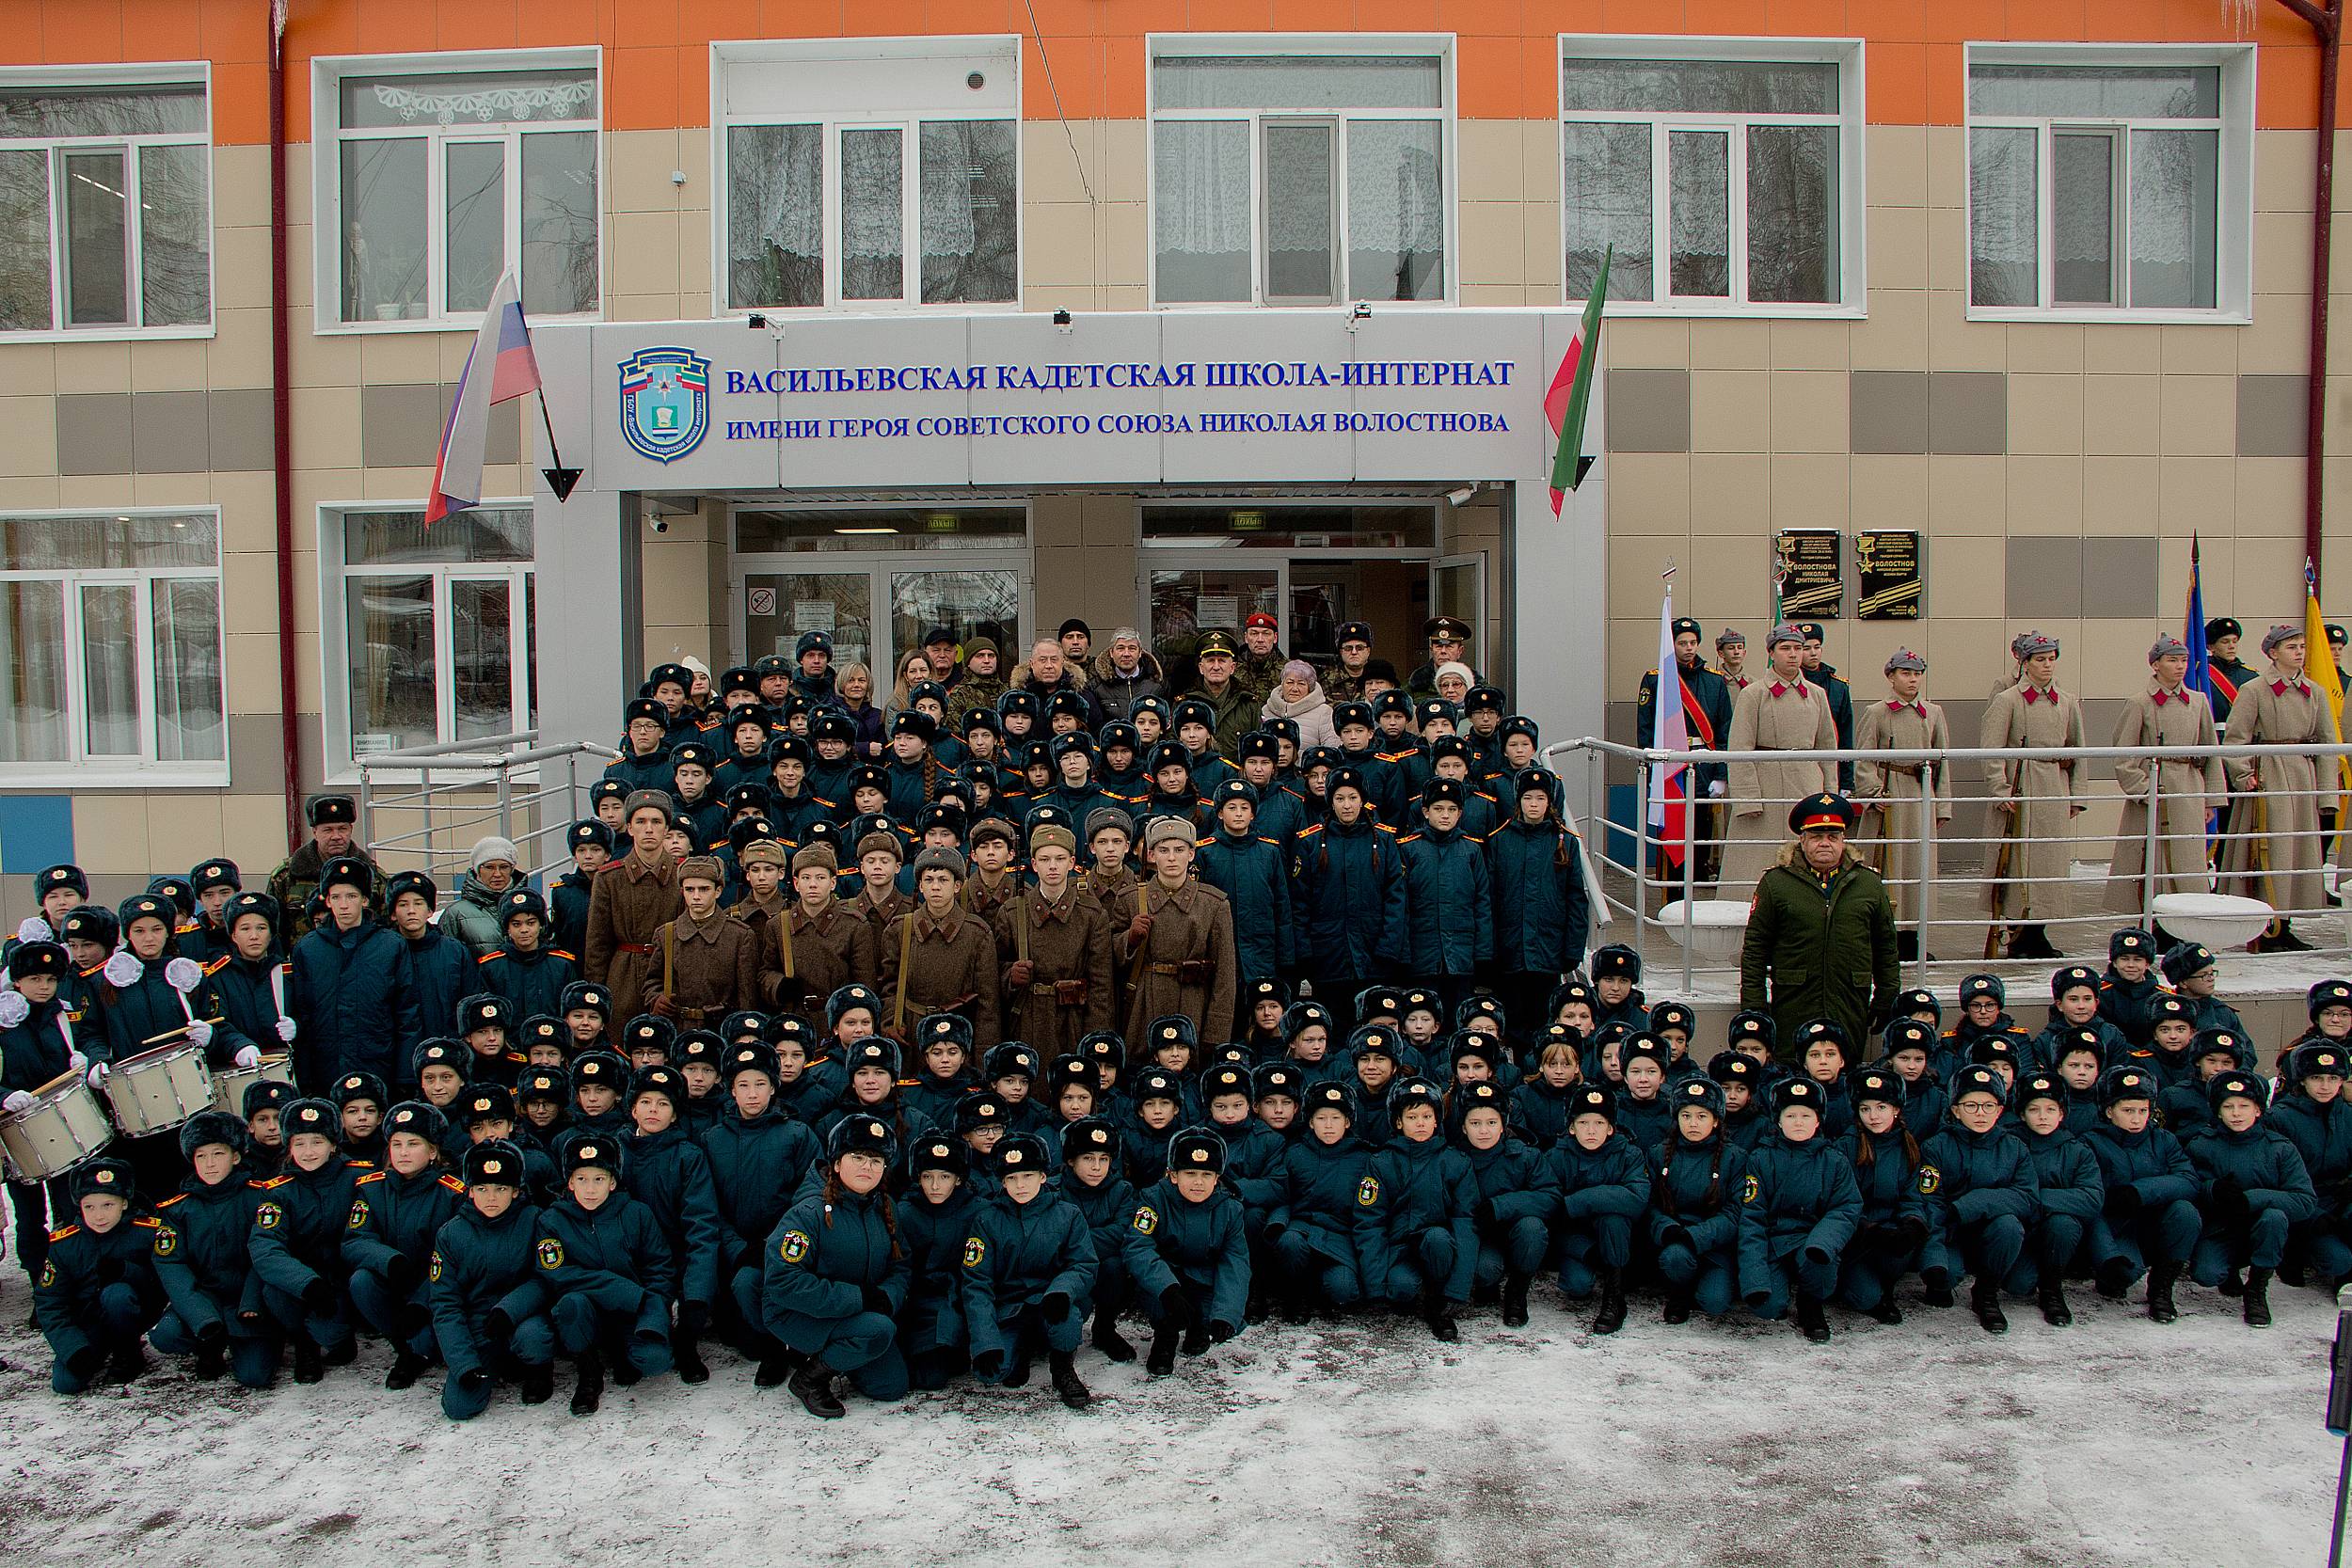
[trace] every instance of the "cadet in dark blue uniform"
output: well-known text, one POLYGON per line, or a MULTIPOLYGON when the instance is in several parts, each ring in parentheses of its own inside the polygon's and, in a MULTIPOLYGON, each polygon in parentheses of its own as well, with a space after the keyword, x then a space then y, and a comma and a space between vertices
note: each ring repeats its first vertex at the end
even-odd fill
POLYGON ((675 1292, 677 1267, 659 1223, 648 1210, 619 1189, 626 1161, 620 1141, 602 1132, 576 1132, 562 1146, 566 1195, 539 1214, 533 1254, 540 1282, 551 1297, 548 1313, 560 1350, 575 1362, 578 1379, 571 1405, 573 1415, 594 1415, 600 1404, 609 1355, 615 1382, 624 1386, 671 1369, 669 1300, 675 1292))
POLYGON ((1305 1134, 1287 1146, 1282 1156, 1283 1197, 1268 1241, 1279 1267, 1271 1282, 1286 1321, 1302 1323, 1312 1310, 1345 1311, 1364 1300, 1363 1238, 1373 1222, 1374 1208, 1359 1201, 1372 1149, 1352 1133, 1356 1104, 1345 1085, 1326 1081, 1308 1087, 1304 1107, 1305 1134))
MULTIPOLYGON (((1841 1260, 1836 1296, 1841 1305, 1867 1313, 1883 1324, 1900 1323, 1902 1315, 1893 1294, 1903 1275, 1916 1270, 1930 1233, 1926 1206, 1916 1185, 1922 1149, 1910 1123, 1908 1088, 1897 1071, 1875 1064, 1852 1074, 1849 1094, 1856 1123, 1844 1142, 1863 1204, 1855 1233, 1841 1260)), ((1903 1042, 1924 1058, 1926 1026, 1911 1020, 1898 1020, 1916 1032, 1903 1042)))
MULTIPOLYGON (((1817 1083, 1802 1078, 1785 1081, 1772 1091, 1775 1126, 1748 1155, 1737 1219, 1741 1295, 1753 1312, 1771 1322, 1785 1315, 1793 1297, 1800 1330, 1809 1341, 1824 1342, 1831 1337, 1823 1307, 1837 1285, 1841 1261, 1864 1212, 1863 1200, 1851 1163, 1841 1148, 1823 1134, 1825 1097, 1817 1083)), ((1684 1095, 1719 1093, 1712 1082, 1693 1081, 1682 1086, 1684 1095)))
POLYGON ((577 953, 551 945, 548 908, 541 895, 528 888, 516 888, 500 898, 499 911, 504 939, 500 946, 477 959, 477 987, 507 999, 517 1018, 559 1012, 565 990, 579 978, 577 953))
POLYGON ((703 1148, 723 1228, 719 1240, 722 1290, 717 1302, 723 1329, 761 1363, 755 1380, 761 1386, 776 1386, 789 1374, 782 1346, 766 1332, 760 1304, 766 1243, 811 1169, 821 1163, 823 1148, 811 1130, 777 1102, 775 1053, 762 1042, 732 1047, 724 1069, 726 1101, 705 1132, 703 1148))
POLYGON ((2312 1215, 2291 1229, 2288 1253, 2280 1272, 2289 1284, 2301 1284, 2309 1275, 2331 1291, 2352 1273, 2352 1216, 2347 1216, 2347 1203, 2352 1203, 2352 1106, 2342 1096, 2351 1053, 2340 1045, 2314 1042, 2296 1048, 2289 1055, 2284 1086, 2272 1104, 2269 1124, 2296 1147, 2314 1186, 2317 1203, 2312 1215))
POLYGON ((804 1360, 792 1371, 787 1387, 810 1414, 829 1420, 846 1414, 834 1385, 845 1373, 866 1398, 885 1402, 905 1397, 909 1383, 895 1320, 906 1298, 911 1266, 897 1232, 896 1209, 883 1181, 898 1153, 886 1125, 870 1117, 851 1116, 834 1127, 821 1187, 788 1209, 765 1246, 762 1307, 766 1332, 804 1360))
POLYGON ((2038 1071, 2020 1080, 2010 1099, 2035 1167, 2041 1212, 2029 1232, 2027 1245, 2006 1283, 2012 1295, 2035 1294, 2044 1321, 2054 1326, 2071 1325, 2074 1317, 2064 1293, 2064 1283, 2087 1247, 2089 1235, 2104 1209, 2103 1180, 2097 1159, 2067 1123, 2068 1088, 2055 1073, 2038 1071))
POLYGON ((1092 1396, 1074 1370, 1074 1352, 1085 1331, 1097 1275, 1096 1252, 1089 1222, 1082 1211, 1048 1186, 1043 1140, 1026 1132, 1010 1135, 997 1148, 994 1165, 1001 1191, 976 1203, 961 1258, 961 1289, 973 1370, 981 1380, 1024 1387, 1036 1349, 1047 1350, 1055 1391, 1069 1408, 1084 1409, 1092 1396))
POLYGON ((1562 975, 1582 968, 1590 917, 1579 841, 1562 815, 1560 782, 1549 770, 1536 767, 1520 773, 1511 784, 1514 809, 1510 821, 1486 840, 1494 906, 1495 964, 1511 1037, 1523 1043, 1552 1020, 1542 1015, 1543 1005, 1562 975))
POLYGON ((1123 1242, 1127 1267, 1155 1333, 1146 1359, 1146 1372, 1156 1377, 1172 1372, 1179 1348, 1195 1355, 1240 1332, 1245 1325, 1251 1270, 1241 1205, 1223 1188, 1224 1142, 1207 1128, 1194 1127, 1177 1134, 1167 1146, 1167 1174, 1144 1191, 1123 1242))
POLYGON ((2191 1258, 2203 1223, 2195 1202, 2201 1193, 2195 1168, 2174 1133, 2153 1121, 2153 1101, 2159 1085, 2155 1075, 2144 1068, 2130 1066, 2110 1069, 2102 1082, 2103 1118, 2087 1141, 2101 1168, 2104 1208, 2090 1238, 2094 1279, 2101 1296, 2119 1302, 2143 1272, 2149 1278, 2147 1311, 2152 1321, 2168 1323, 2177 1320, 2172 1287, 2191 1258))
POLYGON ((336 1108, 323 1101, 306 1099, 290 1102, 279 1115, 287 1153, 282 1174, 255 1183, 256 1201, 248 1241, 252 1272, 244 1307, 264 1309, 293 1345, 295 1382, 319 1383, 325 1365, 348 1365, 356 1356, 356 1342, 341 1246, 348 1227, 358 1178, 373 1166, 347 1159, 339 1147, 341 1117, 336 1108))
MULTIPOLYGON (((0 1110, 11 1116, 35 1107, 35 1092, 70 1072, 89 1072, 92 1062, 76 1045, 68 1006, 59 990, 73 970, 65 947, 53 942, 21 942, 8 952, 7 967, 13 989, 0 992, 0 1110)), ((16 1252, 30 1280, 40 1279, 54 1212, 56 1228, 69 1225, 72 1205, 69 1180, 60 1175, 46 1183, 10 1180, 8 1183, 16 1227, 16 1252)), ((88 1031, 102 1058, 106 1053, 102 1030, 88 1031)))
POLYGON ((35 1320, 56 1356, 51 1387, 60 1394, 81 1393, 103 1376, 108 1383, 128 1384, 146 1370, 142 1338, 160 1315, 166 1297, 152 1268, 152 1236, 160 1227, 152 1216, 133 1216, 137 1200, 133 1170, 127 1162, 102 1158, 76 1168, 70 1180, 80 1221, 55 1231, 35 1291, 35 1320))
POLYGON ((1400 838, 1405 888, 1404 945, 1406 963, 1412 973, 1439 993, 1447 1013, 1466 991, 1472 974, 1491 964, 1494 958, 1494 913, 1490 870, 1483 846, 1463 832, 1460 825, 1467 790, 1460 781, 1433 779, 1420 794, 1421 822, 1415 831, 1400 838))
POLYGON ((386 1168, 365 1172, 357 1180, 342 1256, 349 1270, 347 1289, 359 1318, 395 1347, 395 1360, 384 1386, 395 1391, 412 1386, 436 1355, 426 1276, 435 1237, 463 1201, 463 1184, 440 1164, 448 1129, 442 1114, 423 1102, 406 1101, 393 1107, 386 1119, 386 1168))
POLYGON ((296 942, 292 951, 292 1010, 300 1029, 293 1051, 296 1081, 306 1094, 318 1095, 342 1072, 365 1069, 388 1080, 405 1074, 406 1053, 402 1048, 399 984, 404 941, 378 922, 368 907, 376 876, 365 860, 340 856, 322 868, 320 893, 329 914, 296 942))
POLYGON ((1657 1270, 1667 1285, 1662 1318, 1668 1323, 1687 1323, 1692 1306, 1718 1319, 1729 1312, 1739 1291, 1738 1210, 1747 1170, 1746 1152, 1729 1143, 1713 1106, 1695 1101, 1677 1107, 1661 1149, 1652 1161, 1646 1240, 1657 1270))
POLYGON ((2152 971, 2158 954, 2154 934, 2141 927, 2123 927, 2110 934, 2108 968, 2100 983, 2098 1015, 2115 1027, 2134 1048, 2147 1045, 2153 1022, 2149 1006, 2165 991, 2152 971))
POLYGON ((554 880, 548 893, 550 928, 542 944, 569 955, 577 961, 584 951, 589 905, 596 870, 611 859, 618 842, 612 829, 600 821, 586 819, 573 823, 566 831, 565 842, 572 858, 572 869, 554 880))
POLYGON ((1076 1207, 1086 1221, 1093 1243, 1096 1261, 1091 1338, 1094 1347, 1114 1362, 1135 1360, 1135 1348, 1117 1328, 1120 1313, 1136 1300, 1134 1283, 1127 1271, 1123 1238, 1139 1200, 1135 1188, 1119 1171, 1119 1132, 1107 1118, 1090 1116, 1066 1125, 1061 1132, 1063 1164, 1054 1182, 1065 1200, 1076 1207))
POLYGON ((1945 1126, 1926 1141, 1918 1180, 1920 1194, 1928 1200, 1932 1236, 1922 1268, 1931 1305, 1948 1305, 1950 1283, 1963 1273, 1972 1276, 1972 1308, 1988 1333, 2006 1332, 2007 1322, 2000 1304, 2000 1289, 2023 1254, 2029 1229, 2040 1214, 2036 1172, 2029 1151, 2003 1119, 2008 1087, 1995 1069, 1970 1065, 1951 1080, 1952 1104, 1945 1126))
POLYGON ((657 1067, 637 1073, 631 1083, 628 1108, 633 1126, 623 1181, 629 1196, 646 1208, 661 1228, 677 1271, 671 1297, 677 1313, 671 1341, 673 1360, 682 1382, 693 1386, 708 1381, 708 1371, 697 1350, 700 1338, 709 1329, 719 1285, 723 1227, 708 1161, 683 1125, 688 1097, 683 1081, 674 1068, 657 1067))
POLYGON ((1613 1334, 1622 1327, 1626 1311, 1625 1273, 1630 1260, 1634 1227, 1651 1201, 1648 1164, 1638 1148, 1615 1132, 1612 1096, 1604 1086, 1581 1083, 1568 1091, 1565 1107, 1566 1134, 1549 1152, 1547 1180, 1554 1198, 1554 1224, 1560 1260, 1559 1285, 1571 1304, 1581 1304, 1598 1291, 1601 1299, 1591 1327, 1596 1334, 1613 1334))
POLYGON ((1534 1275, 1543 1264, 1550 1241, 1547 1219, 1558 1201, 1543 1154, 1510 1132, 1507 1120, 1508 1098, 1499 1084, 1483 1082, 1465 1085, 1456 1093, 1454 1109, 1462 1150, 1469 1162, 1477 1196, 1471 1214, 1477 1236, 1473 1289, 1493 1291, 1500 1286, 1503 1325, 1521 1327, 1528 1322, 1527 1292, 1534 1275))
POLYGON ((496 1381, 502 1378, 517 1385, 523 1404, 541 1404, 551 1397, 555 1336, 544 1310, 548 1296, 532 1258, 540 1211, 528 1200, 524 1152, 510 1141, 487 1140, 466 1151, 463 1182, 465 1200, 437 1231, 428 1263, 427 1295, 435 1339, 448 1370, 441 1396, 443 1413, 453 1420, 469 1420, 486 1408, 496 1381))
POLYGON ((274 1373, 278 1353, 276 1341, 260 1322, 242 1313, 250 1269, 248 1243, 255 1198, 243 1159, 248 1139, 243 1123, 224 1111, 200 1111, 178 1129, 178 1139, 191 1170, 177 1192, 155 1205, 158 1226, 151 1233, 151 1265, 168 1304, 149 1336, 158 1353, 193 1357, 192 1374, 202 1381, 215 1381, 230 1369, 243 1387, 266 1387, 274 1373))
POLYGON ((899 1243, 909 1264, 909 1281, 898 1317, 901 1352, 908 1361, 912 1387, 928 1390, 944 1387, 968 1364, 961 1290, 961 1257, 978 1200, 968 1179, 969 1162, 961 1141, 935 1131, 919 1139, 906 1157, 909 1191, 899 1199, 897 1217, 899 1243))
POLYGON ((2312 1216, 2317 1197, 2304 1164, 2291 1140, 2264 1122, 2267 1098, 2265 1082, 2252 1074, 2232 1071, 2217 1076, 2207 1085, 2216 1125, 2185 1145, 2203 1185, 2204 1229, 2193 1257, 2193 1275, 2200 1284, 2229 1291, 2243 1265, 2242 1315, 2249 1326, 2268 1326, 2272 1319, 2266 1293, 2270 1277, 2282 1260, 2292 1227, 2312 1216))
POLYGON ((1400 1312, 1417 1313, 1440 1341, 1459 1338, 1453 1311, 1469 1300, 1476 1259, 1475 1207, 1479 1196, 1469 1159, 1440 1136, 1441 1103, 1435 1085, 1423 1077, 1400 1082, 1388 1097, 1388 1118, 1396 1134, 1370 1162, 1359 1202, 1371 1212, 1363 1246, 1367 1292, 1400 1312))

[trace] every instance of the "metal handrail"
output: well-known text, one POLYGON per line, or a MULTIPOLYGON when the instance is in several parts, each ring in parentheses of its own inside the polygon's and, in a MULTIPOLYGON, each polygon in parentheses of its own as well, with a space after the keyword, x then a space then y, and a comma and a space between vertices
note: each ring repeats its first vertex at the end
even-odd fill
POLYGON ((499 736, 378 752, 359 760, 358 838, 380 865, 389 855, 413 856, 429 876, 462 851, 437 852, 435 843, 466 829, 497 823, 498 836, 513 840, 530 862, 542 867, 563 857, 530 853, 530 847, 564 834, 585 802, 580 761, 595 761, 596 774, 620 752, 594 742, 539 745, 537 728, 499 736), (415 813, 422 819, 416 828, 378 834, 375 830, 378 812, 415 813), (379 771, 416 776, 415 787, 387 792, 376 787, 379 771), (517 776, 528 772, 532 779, 518 792, 517 776))

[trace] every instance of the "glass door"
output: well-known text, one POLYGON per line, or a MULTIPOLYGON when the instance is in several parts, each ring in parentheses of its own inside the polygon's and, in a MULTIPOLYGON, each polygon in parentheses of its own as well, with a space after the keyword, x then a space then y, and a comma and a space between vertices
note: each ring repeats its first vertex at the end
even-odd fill
POLYGON ((896 661, 921 648, 928 630, 946 625, 960 643, 976 635, 996 640, 1008 670, 1025 657, 1026 562, 1019 552, 957 552, 950 567, 935 554, 920 563, 908 553, 846 559, 831 552, 804 566, 740 557, 736 564, 737 660, 747 663, 774 653, 790 657, 802 633, 821 629, 834 638, 834 666, 862 662, 873 673, 877 701, 887 700, 896 661))
POLYGON ((1430 568, 1430 615, 1449 615, 1466 622, 1472 630, 1468 651, 1470 667, 1485 678, 1490 678, 1484 647, 1485 621, 1485 554, 1477 553, 1438 558, 1430 568))
POLYGON ((1193 651, 1200 636, 1212 630, 1226 630, 1239 644, 1243 624, 1248 615, 1262 611, 1280 618, 1285 601, 1284 565, 1280 562, 1243 565, 1222 561, 1201 562, 1153 562, 1149 571, 1149 637, 1173 693, 1188 690, 1198 684, 1193 651))
POLYGON ((1000 657, 999 672, 1006 675, 1027 657, 1022 638, 1022 579, 1016 569, 970 567, 909 569, 902 566, 889 571, 890 630, 894 660, 923 646, 928 631, 943 626, 949 629, 959 648, 971 637, 986 637, 996 642, 1000 657))
MULTIPOLYGON (((743 633, 739 661, 748 663, 773 654, 792 657, 800 635, 813 629, 832 634, 835 667, 853 662, 873 665, 870 631, 872 624, 872 569, 850 570, 750 572, 744 576, 740 600, 743 633)), ((890 683, 877 672, 876 689, 886 693, 890 683)))

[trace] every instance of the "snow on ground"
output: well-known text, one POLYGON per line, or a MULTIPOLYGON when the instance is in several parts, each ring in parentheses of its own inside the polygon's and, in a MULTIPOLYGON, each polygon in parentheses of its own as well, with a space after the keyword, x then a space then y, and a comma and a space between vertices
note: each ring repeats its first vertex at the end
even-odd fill
POLYGON ((1883 1564, 2289 1565, 2324 1561, 2339 1446, 2321 1426, 2332 1310, 2316 1291, 2275 1291, 2278 1327, 2247 1330, 2233 1301, 2189 1287, 2171 1328, 2076 1291, 2077 1324, 2056 1331, 2017 1303, 2007 1337, 1987 1337, 1963 1310, 1915 1309, 1895 1328, 1836 1313, 1836 1339, 1816 1349, 1783 1323, 1661 1325, 1648 1299, 1618 1337, 1597 1340, 1541 1286, 1526 1331, 1471 1313, 1459 1346, 1438 1346, 1415 1323, 1385 1319, 1303 1329, 1262 1324, 1163 1381, 1082 1354, 1099 1401, 1083 1415, 1061 1410, 1040 1375, 1027 1390, 959 1388, 819 1424, 722 1349, 702 1389, 664 1378, 610 1393, 597 1418, 567 1415, 568 1370, 552 1404, 525 1410, 503 1389, 487 1415, 463 1427, 438 1415, 437 1375, 405 1395, 383 1392, 381 1345, 317 1387, 246 1393, 161 1368, 132 1387, 68 1401, 48 1392, 46 1348, 23 1329, 26 1292, 12 1266, 0 1289, 0 1539, 12 1564, 147 1561, 310 1565, 775 1562, 1009 1563, 1447 1565, 1706 1563, 1723 1568, 1883 1564))

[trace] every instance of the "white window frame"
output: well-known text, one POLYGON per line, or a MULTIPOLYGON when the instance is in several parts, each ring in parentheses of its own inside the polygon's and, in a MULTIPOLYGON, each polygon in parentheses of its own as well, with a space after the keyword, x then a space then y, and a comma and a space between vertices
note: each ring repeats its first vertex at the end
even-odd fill
MULTIPOLYGON (((1605 311, 1613 317, 1867 319, 1867 51, 1862 38, 1705 37, 1562 34, 1553 76, 1556 138, 1553 196, 1565 196, 1566 126, 1570 123, 1645 124, 1651 128, 1653 299, 1608 299, 1605 311), (1749 302, 1740 297, 1747 286, 1746 128, 1755 125, 1829 125, 1838 126, 1838 188, 1842 268, 1837 303, 1749 302), (1835 64, 1838 69, 1838 110, 1836 116, 1567 110, 1560 104, 1562 64, 1570 58, 1835 64), (1731 296, 1676 296, 1669 293, 1671 262, 1668 132, 1682 130, 1720 132, 1729 135, 1728 207, 1731 296)), ((1581 307, 1587 295, 1569 292, 1565 242, 1557 258, 1563 302, 1581 307)))
MULTIPOLYGON (((536 694, 532 688, 535 628, 538 518, 533 523, 534 550, 531 561, 466 562, 408 562, 350 565, 345 551, 345 519, 348 515, 413 512, 421 515, 423 508, 397 501, 346 500, 322 503, 317 510, 323 748, 328 784, 357 785, 360 757, 353 748, 346 584, 354 578, 431 578, 433 584, 436 685, 436 745, 454 739, 454 693, 450 677, 453 662, 452 581, 503 580, 511 584, 509 615, 513 702, 520 728, 526 728, 536 694)), ((480 508, 534 510, 531 497, 486 498, 477 503, 480 508)))
POLYGON ((588 69, 596 77, 597 114, 593 120, 533 122, 534 131, 586 130, 594 138, 596 184, 597 309, 533 318, 549 322, 599 322, 607 318, 612 286, 605 113, 609 91, 601 45, 554 48, 314 57, 311 71, 313 244, 313 330, 320 334, 474 331, 483 317, 480 310, 451 312, 441 309, 446 288, 444 186, 447 147, 459 142, 501 142, 506 150, 504 200, 505 254, 511 266, 520 262, 520 138, 530 131, 433 124, 344 132, 341 123, 341 85, 345 76, 394 76, 588 69), (419 136, 427 139, 427 314, 421 319, 347 321, 342 320, 342 275, 341 149, 345 141, 419 136))
POLYGON ((215 504, 175 506, 11 509, 8 518, 140 517, 210 517, 215 532, 215 562, 211 568, 185 566, 0 570, 0 581, 53 581, 62 583, 64 655, 66 672, 68 757, 48 761, 0 763, 0 787, 51 786, 74 790, 96 787, 221 788, 230 783, 229 736, 230 721, 225 641, 229 625, 224 566, 223 510, 215 504), (220 594, 223 646, 215 650, 221 672, 224 756, 215 761, 167 761, 157 757, 152 585, 165 580, 212 581, 220 594), (106 585, 135 586, 135 618, 141 739, 141 753, 89 753, 87 749, 87 675, 82 660, 83 619, 81 588, 106 585))
POLYGON ((1154 310, 1183 311, 1248 309, 1331 309, 1347 307, 1355 297, 1343 292, 1331 305, 1266 299, 1267 200, 1264 175, 1264 141, 1268 122, 1320 122, 1333 125, 1334 247, 1339 285, 1345 286, 1349 245, 1345 126, 1348 119, 1432 120, 1439 124, 1444 289, 1438 299, 1375 301, 1382 310, 1424 310, 1455 305, 1461 281, 1457 120, 1459 101, 1456 34, 1292 33, 1288 34, 1150 34, 1145 38, 1145 189, 1150 212, 1146 236, 1148 296, 1154 310), (1250 297, 1245 301, 1162 301, 1157 277, 1156 128, 1162 121, 1248 122, 1250 166, 1250 297), (1437 58, 1440 61, 1441 104, 1435 110, 1406 108, 1164 108, 1157 103, 1154 66, 1162 57, 1210 56, 1389 55, 1437 58))
MULTIPOLYGON (((0 332, 0 344, 103 341, 209 339, 217 333, 218 185, 214 138, 214 97, 211 60, 107 65, 0 66, 0 87, 55 86, 88 87, 183 84, 200 86, 204 100, 204 125, 201 132, 134 136, 50 137, 0 140, 0 148, 45 147, 53 150, 50 192, 50 276, 52 328, 0 332), (136 148, 157 145, 202 146, 206 163, 207 315, 203 323, 150 326, 127 323, 76 326, 64 325, 64 265, 66 242, 54 149, 125 150, 129 196, 136 194, 136 148)), ((135 231, 128 248, 127 297, 136 309, 142 298, 143 245, 135 231)))
POLYGON ((1010 50, 1012 108, 1002 114, 928 112, 883 104, 812 108, 808 113, 736 115, 726 109, 724 76, 727 67, 811 64, 840 56, 846 41, 838 38, 714 41, 711 46, 711 296, 713 317, 741 319, 751 314, 801 318, 850 314, 959 314, 1019 312, 1027 282, 1025 119, 1020 110, 1023 41, 1019 35, 943 35, 854 39, 856 53, 864 59, 945 60, 1010 50), (924 123, 1000 121, 1013 128, 1015 257, 1013 297, 1007 301, 926 303, 921 299, 920 129, 924 123), (825 299, 818 306, 734 305, 729 298, 729 130, 734 127, 812 125, 820 131, 821 226, 825 299), (842 298, 840 135, 844 130, 895 129, 901 135, 902 291, 899 300, 842 298))
MULTIPOLYGON (((2253 178, 2257 50, 2252 43, 2116 44, 1969 42, 1963 47, 1962 176, 1964 215, 1958 265, 1968 319, 1992 322, 2104 323, 2242 325, 2252 321, 2253 178), (2212 309, 2090 305, 1977 307, 1972 298, 1973 194, 1968 177, 1970 140, 1979 126, 2037 128, 2038 295, 2048 300, 2053 288, 2052 182, 2048 174, 2050 130, 2114 131, 2127 144, 2129 128, 2218 130, 2216 198, 2217 302, 2212 309), (2216 120, 2151 120, 2093 117, 2040 118, 1978 114, 1965 110, 1971 72, 1979 64, 2098 67, 2140 64, 2220 68, 2220 113, 2216 120)), ((2116 264, 2120 285, 2130 269, 2128 198, 2125 170, 2119 158, 2116 264)))

